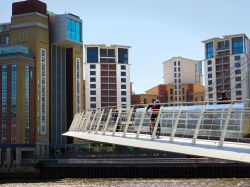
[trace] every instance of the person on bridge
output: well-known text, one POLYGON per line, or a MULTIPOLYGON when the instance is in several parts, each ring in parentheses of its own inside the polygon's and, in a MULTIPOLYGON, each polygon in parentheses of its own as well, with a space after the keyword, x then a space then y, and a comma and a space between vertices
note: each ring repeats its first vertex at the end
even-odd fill
MULTIPOLYGON (((156 120, 157 119, 160 108, 160 102, 157 98, 152 104, 153 105, 149 105, 147 109, 147 110, 151 108, 152 112, 151 117, 150 130, 150 131, 152 134, 155 126, 156 120)), ((159 122, 156 134, 157 138, 159 138, 160 134, 160 124, 159 122)))
POLYGON ((230 103, 226 101, 229 100, 225 91, 223 92, 222 91, 222 96, 219 100, 219 101, 223 101, 225 102, 220 102, 217 104, 226 104, 230 103))

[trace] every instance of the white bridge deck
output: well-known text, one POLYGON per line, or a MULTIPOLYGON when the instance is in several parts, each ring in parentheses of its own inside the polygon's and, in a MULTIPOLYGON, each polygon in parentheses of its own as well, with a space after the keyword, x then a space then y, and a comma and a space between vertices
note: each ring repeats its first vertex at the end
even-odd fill
POLYGON ((204 103, 192 106, 183 106, 184 104, 177 106, 169 106, 169 104, 162 104, 157 117, 152 126, 151 115, 153 111, 147 110, 147 106, 141 107, 135 106, 124 109, 105 108, 88 111, 76 114, 69 131, 62 135, 88 140, 128 146, 172 152, 207 157, 246 162, 250 163, 250 143, 243 143, 249 135, 250 110, 248 101, 238 103, 232 102, 225 104, 218 104, 204 103), (150 131, 150 124, 153 128, 150 131))

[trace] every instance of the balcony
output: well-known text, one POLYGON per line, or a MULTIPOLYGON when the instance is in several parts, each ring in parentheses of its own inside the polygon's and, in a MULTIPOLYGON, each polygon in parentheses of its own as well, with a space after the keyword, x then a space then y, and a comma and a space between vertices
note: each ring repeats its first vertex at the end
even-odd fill
POLYGON ((8 46, 0 47, 0 57, 5 56, 13 56, 20 55, 30 57, 32 57, 31 53, 29 49, 30 48, 28 48, 24 46, 17 45, 13 46, 8 46))
POLYGON ((223 51, 225 50, 219 52, 218 51, 216 56, 219 57, 226 56, 230 55, 230 50, 229 49, 227 50, 223 51))
POLYGON ((216 51, 229 50, 230 48, 230 46, 228 45, 226 46, 218 46, 216 50, 216 51))

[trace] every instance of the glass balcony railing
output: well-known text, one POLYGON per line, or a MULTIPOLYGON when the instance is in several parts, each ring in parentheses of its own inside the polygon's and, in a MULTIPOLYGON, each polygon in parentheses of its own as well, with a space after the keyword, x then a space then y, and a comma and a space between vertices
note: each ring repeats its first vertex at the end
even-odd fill
POLYGON ((31 57, 32 56, 30 51, 28 47, 17 45, 13 46, 6 46, 0 47, 0 56, 5 56, 18 55, 22 55, 31 57))
POLYGON ((230 49, 230 46, 228 45, 224 46, 226 45, 222 46, 218 46, 216 50, 217 50, 217 51, 230 49))

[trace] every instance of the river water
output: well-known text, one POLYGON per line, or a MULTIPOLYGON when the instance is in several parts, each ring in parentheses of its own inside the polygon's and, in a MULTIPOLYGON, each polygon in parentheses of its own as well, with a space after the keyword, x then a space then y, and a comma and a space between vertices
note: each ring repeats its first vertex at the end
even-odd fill
POLYGON ((180 186, 187 187, 191 187, 195 186, 200 187, 238 187, 236 186, 245 187, 250 187, 250 178, 240 178, 234 179, 236 178, 222 179, 116 179, 71 179, 67 178, 67 179, 44 181, 29 180, 24 181, 20 180, 0 180, 0 186, 14 187, 15 186, 21 187, 26 186, 24 187, 29 187, 56 186, 61 187, 65 186, 78 187, 109 187, 113 186, 126 187, 175 187, 180 186))

